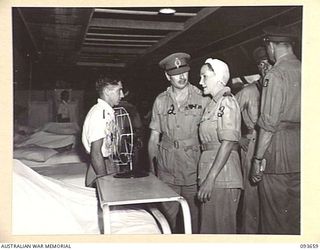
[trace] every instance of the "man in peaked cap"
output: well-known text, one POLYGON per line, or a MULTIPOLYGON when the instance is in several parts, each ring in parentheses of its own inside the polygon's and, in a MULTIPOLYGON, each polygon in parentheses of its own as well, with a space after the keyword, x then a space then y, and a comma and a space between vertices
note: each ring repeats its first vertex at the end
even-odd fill
POLYGON ((292 55, 293 53, 293 44, 295 43, 296 37, 295 33, 290 29, 289 28, 274 26, 269 26, 264 29, 263 30, 265 34, 263 40, 266 46, 267 52, 270 60, 274 62, 276 62, 277 58, 275 57, 279 57, 279 53, 281 54, 285 54, 289 53, 290 48, 292 50, 292 55), (274 46, 274 45, 278 45, 279 46, 274 46))
POLYGON ((268 27, 264 30, 265 36, 264 41, 270 59, 276 63, 264 78, 261 102, 260 116, 258 122, 260 129, 252 167, 252 181, 259 184, 259 190, 261 213, 261 233, 268 234, 300 234, 300 123, 301 89, 301 64, 294 54, 292 46, 294 39, 294 35, 288 28, 274 27, 268 27), (266 159, 266 165, 262 164, 262 159, 266 159))
MULTIPOLYGON (((148 148, 150 163, 150 170, 159 178, 187 200, 191 212, 192 228, 193 233, 198 233, 199 213, 199 209, 195 199, 197 192, 197 166, 200 155, 200 151, 198 135, 198 125, 205 107, 209 99, 202 96, 202 92, 197 88, 189 83, 188 78, 190 67, 188 63, 190 59, 190 55, 183 53, 175 53, 168 56, 159 62, 159 66, 165 71, 165 75, 171 86, 165 91, 158 95, 153 105, 152 116, 150 124, 151 133, 149 141, 148 148)), ((179 205, 175 202, 167 202, 163 204, 163 211, 167 218, 173 232, 176 233, 180 232, 177 221, 177 217, 179 210, 179 205)))
POLYGON ((258 68, 261 77, 259 80, 245 85, 235 96, 239 104, 242 119, 241 128, 241 138, 239 142, 241 149, 241 165, 244 178, 244 189, 242 193, 242 203, 240 203, 239 211, 241 215, 240 224, 239 228, 241 233, 250 234, 254 234, 258 233, 259 217, 259 206, 257 185, 253 184, 250 180, 250 172, 257 134, 256 125, 258 118, 260 103, 260 91, 262 87, 263 78, 272 66, 269 62, 267 53, 265 48, 260 46, 253 51, 253 58, 258 68))

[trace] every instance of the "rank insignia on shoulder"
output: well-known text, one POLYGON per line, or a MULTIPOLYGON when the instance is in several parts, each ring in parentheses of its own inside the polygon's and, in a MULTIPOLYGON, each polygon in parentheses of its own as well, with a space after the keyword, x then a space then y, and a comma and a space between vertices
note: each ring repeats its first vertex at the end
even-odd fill
POLYGON ((263 87, 267 87, 269 82, 269 79, 265 79, 263 82, 263 87))

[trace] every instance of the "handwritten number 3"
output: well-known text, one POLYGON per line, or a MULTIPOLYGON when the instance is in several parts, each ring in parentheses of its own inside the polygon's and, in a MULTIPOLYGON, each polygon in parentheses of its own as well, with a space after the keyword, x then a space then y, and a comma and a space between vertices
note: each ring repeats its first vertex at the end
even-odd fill
POLYGON ((224 113, 225 106, 220 106, 219 109, 219 111, 217 115, 219 116, 217 117, 222 117, 224 113))

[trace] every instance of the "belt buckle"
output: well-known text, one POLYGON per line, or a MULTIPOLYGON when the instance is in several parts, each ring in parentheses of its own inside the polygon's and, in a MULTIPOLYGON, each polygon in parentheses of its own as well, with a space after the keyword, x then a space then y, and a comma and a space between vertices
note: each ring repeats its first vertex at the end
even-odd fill
POLYGON ((201 144, 200 147, 202 151, 205 151, 206 149, 206 145, 205 144, 201 144))
POLYGON ((174 144, 174 148, 178 149, 179 147, 179 141, 176 140, 172 143, 174 144))

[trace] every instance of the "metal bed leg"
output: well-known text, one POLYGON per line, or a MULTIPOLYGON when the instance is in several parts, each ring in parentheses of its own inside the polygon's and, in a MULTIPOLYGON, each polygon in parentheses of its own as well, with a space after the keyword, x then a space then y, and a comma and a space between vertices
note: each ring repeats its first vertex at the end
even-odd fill
POLYGON ((104 205, 102 209, 103 211, 103 220, 104 230, 104 234, 111 234, 111 224, 110 209, 108 205, 104 205))
POLYGON ((191 219, 190 210, 187 202, 183 197, 179 197, 178 202, 181 204, 183 215, 184 224, 185 234, 192 234, 191 219))

